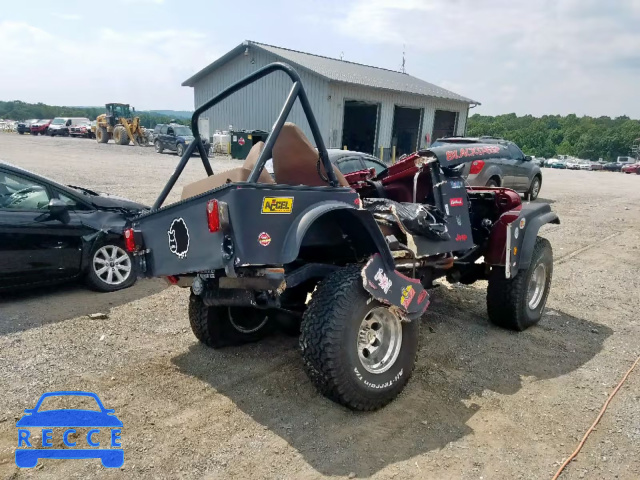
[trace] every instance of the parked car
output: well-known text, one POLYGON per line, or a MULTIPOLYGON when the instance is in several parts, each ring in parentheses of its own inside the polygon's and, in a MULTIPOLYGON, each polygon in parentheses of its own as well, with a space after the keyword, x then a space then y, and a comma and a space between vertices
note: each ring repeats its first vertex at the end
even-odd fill
POLYGON ((630 165, 626 165, 621 168, 622 173, 632 174, 633 173, 640 174, 640 162, 630 165))
POLYGON ((579 161, 575 159, 571 159, 565 163, 566 167, 566 169, 575 170, 579 170, 580 168, 580 163, 579 161))
POLYGON ((30 125, 30 133, 35 136, 39 134, 44 135, 46 134, 49 126, 53 119, 42 119, 30 125))
POLYGON ((478 160, 474 162, 464 164, 462 174, 470 186, 506 187, 524 194, 526 198, 533 200, 537 198, 541 188, 542 180, 542 172, 540 167, 532 162, 531 156, 525 156, 519 147, 513 142, 498 138, 488 137, 475 138, 469 137, 445 137, 434 142, 431 147, 454 144, 455 145, 468 146, 471 150, 474 144, 492 144, 499 148, 502 159, 478 160))
MULTIPOLYGON (((339 169, 342 174, 346 174, 374 168, 376 176, 389 167, 386 164, 376 157, 366 153, 339 149, 328 149, 329 160, 339 169)), ((273 161, 270 159, 266 162, 265 167, 269 174, 274 178, 273 161)))
POLYGON ((596 161, 592 162, 591 163, 591 170, 594 171, 602 170, 603 168, 604 162, 596 161))
POLYGON ((585 170, 589 171, 593 170, 593 163, 589 161, 585 161, 580 163, 579 168, 581 170, 585 170))
POLYGON ((633 157, 627 156, 618 156, 616 162, 621 164, 624 165, 629 165, 634 164, 638 161, 633 157))
POLYGON ((54 136, 58 135, 63 136, 68 136, 70 127, 73 125, 86 122, 90 123, 90 120, 88 118, 80 117, 55 117, 49 126, 47 132, 50 136, 54 136))
POLYGON ((550 163, 550 167, 554 169, 566 169, 567 167, 565 161, 557 159, 552 159, 554 160, 550 163))
POLYGON ((45 178, 0 161, 0 289, 82 278, 93 288, 99 291, 113 291, 131 286, 136 280, 132 256, 124 250, 123 228, 127 219, 142 212, 146 206, 129 200, 79 187, 64 186, 45 178))
POLYGON ((31 119, 20 122, 17 123, 16 131, 21 135, 25 133, 31 133, 31 132, 30 128, 32 124, 37 122, 39 120, 37 119, 31 119))
POLYGON ((69 127, 69 135, 71 136, 87 138, 93 138, 93 135, 91 127, 91 121, 84 121, 69 127))
POLYGON ((625 164, 624 163, 612 162, 608 162, 603 165, 603 170, 609 171, 620 172, 622 168, 625 164))
MULTIPOLYGON (((182 156, 187 147, 195 138, 191 130, 188 126, 177 124, 157 124, 154 130, 153 136, 155 149, 157 153, 161 153, 165 150, 175 151, 178 156, 182 156)), ((206 151, 208 152, 210 146, 208 140, 203 138, 203 143, 206 151)))

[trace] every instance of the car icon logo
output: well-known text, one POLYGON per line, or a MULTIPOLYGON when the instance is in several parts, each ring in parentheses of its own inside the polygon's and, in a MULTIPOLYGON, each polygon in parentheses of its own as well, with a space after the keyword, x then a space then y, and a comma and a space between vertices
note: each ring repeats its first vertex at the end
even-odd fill
POLYGON ((103 466, 109 468, 118 468, 124 464, 124 456, 120 437, 123 424, 114 414, 114 410, 105 408, 96 393, 80 391, 57 391, 43 394, 33 409, 25 409, 25 415, 17 421, 18 433, 18 447, 15 452, 15 464, 21 468, 34 468, 40 459, 48 458, 55 459, 84 459, 99 458, 103 466), (51 399, 60 401, 60 397, 73 397, 85 401, 93 399, 98 409, 81 409, 66 408, 43 410, 42 403, 51 399), (42 441, 37 443, 32 438, 33 430, 41 430, 42 441), (57 447, 61 440, 66 448, 54 448, 54 438, 57 447), (83 448, 84 438, 88 448, 83 448), (106 443, 112 448, 104 448, 106 443), (78 434, 85 430, 85 435, 78 434), (84 437, 82 442, 80 437, 84 437))

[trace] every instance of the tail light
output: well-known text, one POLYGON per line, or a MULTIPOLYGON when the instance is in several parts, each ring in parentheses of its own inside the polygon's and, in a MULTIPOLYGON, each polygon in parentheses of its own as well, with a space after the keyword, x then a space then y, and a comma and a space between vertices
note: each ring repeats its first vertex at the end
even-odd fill
POLYGON ((133 228, 129 228, 124 230, 124 232, 125 248, 127 252, 131 253, 135 252, 136 248, 133 228))
POLYGON ((216 199, 207 201, 207 215, 208 225, 210 232, 214 233, 220 230, 220 222, 218 202, 216 199))
POLYGON ((470 169, 470 174, 476 174, 480 173, 486 163, 482 160, 477 160, 472 162, 470 169))

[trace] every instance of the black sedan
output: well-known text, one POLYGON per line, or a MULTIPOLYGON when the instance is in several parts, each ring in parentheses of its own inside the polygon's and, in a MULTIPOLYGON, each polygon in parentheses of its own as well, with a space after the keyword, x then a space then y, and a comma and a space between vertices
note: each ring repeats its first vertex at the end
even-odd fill
POLYGON ((621 172, 622 167, 624 164, 616 162, 609 162, 603 164, 602 170, 608 171, 621 172))
POLYGON ((126 199, 78 187, 64 186, 11 165, 0 162, 0 289, 4 289, 81 278, 93 289, 108 292, 132 286, 136 280, 132 257, 125 249, 123 230, 127 218, 138 214, 147 207, 126 199))

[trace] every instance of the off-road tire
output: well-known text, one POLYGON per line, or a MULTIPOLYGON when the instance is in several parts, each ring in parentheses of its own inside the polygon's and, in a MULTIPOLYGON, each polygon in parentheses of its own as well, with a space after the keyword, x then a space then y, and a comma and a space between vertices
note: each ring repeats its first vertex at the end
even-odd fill
POLYGON ((161 144, 159 140, 156 140, 154 143, 156 153, 163 153, 164 149, 161 144))
MULTIPOLYGON (((260 329, 248 333, 239 331, 234 325, 231 320, 230 311, 230 307, 222 306, 207 307, 200 296, 191 293, 189 301, 188 313, 189 317, 190 325, 195 336, 200 342, 212 348, 219 348, 255 342, 263 338, 272 331, 272 323, 269 318, 260 329)), ((266 315, 266 311, 262 310, 256 309, 257 313, 266 315)))
POLYGON ((537 175, 533 178, 529 189, 525 195, 525 200, 530 201, 534 201, 538 198, 541 187, 541 179, 539 175, 537 175), (536 186, 537 181, 537 188, 533 188, 536 186))
POLYGON ((108 131, 106 127, 98 127, 96 130, 96 137, 97 143, 108 143, 109 139, 109 136, 108 131))
POLYGON ((118 124, 113 131, 113 138, 116 144, 121 145, 129 145, 130 141, 129 137, 126 130, 124 126, 118 124))
POLYGON ((402 322, 402 343, 397 359, 387 371, 376 375, 366 371, 359 358, 357 348, 357 337, 362 320, 373 307, 385 306, 370 297, 362 287, 361 266, 353 265, 333 272, 319 283, 304 314, 301 326, 300 347, 306 372, 321 394, 352 410, 369 411, 381 408, 397 397, 411 377, 415 364, 419 338, 419 321, 402 322))
POLYGON ((489 279, 487 293, 487 307, 489 319, 492 323, 500 327, 512 330, 523 331, 539 322, 546 303, 550 288, 553 270, 553 256, 551 244, 548 240, 541 237, 537 237, 529 269, 519 271, 515 277, 510 279, 505 278, 503 268, 497 268, 492 271, 489 279), (545 288, 542 299, 535 309, 531 309, 528 304, 528 289, 530 280, 535 269, 540 263, 544 263, 546 270, 545 288))

